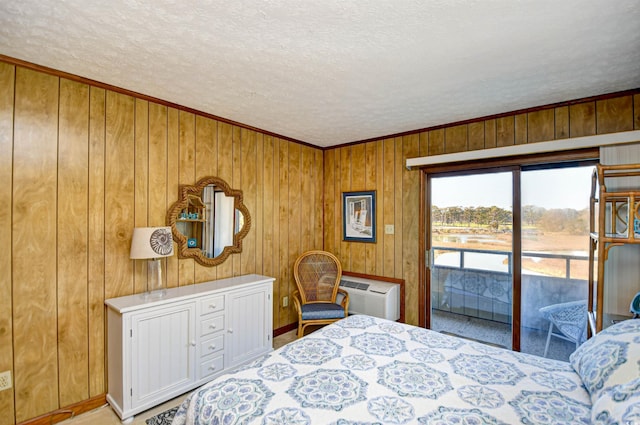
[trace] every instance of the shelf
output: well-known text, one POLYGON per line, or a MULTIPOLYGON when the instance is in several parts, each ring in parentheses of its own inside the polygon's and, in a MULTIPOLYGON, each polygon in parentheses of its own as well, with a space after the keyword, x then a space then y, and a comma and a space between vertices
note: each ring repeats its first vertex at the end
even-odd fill
POLYGON ((629 243, 640 243, 640 234, 634 233, 630 236, 623 235, 610 233, 606 233, 600 237, 600 233, 594 232, 590 233, 590 237, 594 240, 599 241, 611 241, 629 243))
POLYGON ((605 265, 608 259, 609 250, 614 247, 619 247, 629 244, 640 244, 640 235, 634 225, 640 218, 640 185, 637 178, 640 177, 640 164, 612 165, 604 165, 598 164, 592 178, 590 206, 590 237, 592 241, 589 253, 589 288, 588 319, 591 336, 613 323, 614 320, 623 320, 630 317, 604 313, 605 271, 605 265), (609 183, 618 188, 609 191, 607 187, 609 183), (630 180, 637 189, 628 188, 630 180), (616 178, 625 178, 624 180, 616 180, 616 178), (625 179, 630 177, 636 180, 625 179))

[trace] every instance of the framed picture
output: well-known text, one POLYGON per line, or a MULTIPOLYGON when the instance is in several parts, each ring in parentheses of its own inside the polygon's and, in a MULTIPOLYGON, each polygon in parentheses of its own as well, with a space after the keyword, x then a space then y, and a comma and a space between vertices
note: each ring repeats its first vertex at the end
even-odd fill
POLYGON ((362 191, 360 192, 343 192, 343 241, 367 242, 376 243, 375 191, 362 191))

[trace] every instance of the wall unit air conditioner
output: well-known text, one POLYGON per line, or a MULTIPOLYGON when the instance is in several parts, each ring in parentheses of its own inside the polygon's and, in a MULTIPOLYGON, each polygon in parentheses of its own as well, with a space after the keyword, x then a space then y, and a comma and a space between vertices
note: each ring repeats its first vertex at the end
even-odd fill
POLYGON ((349 303, 348 310, 349 314, 363 314, 383 318, 394 321, 400 319, 400 284, 379 281, 363 278, 342 275, 340 287, 349 293, 349 303))

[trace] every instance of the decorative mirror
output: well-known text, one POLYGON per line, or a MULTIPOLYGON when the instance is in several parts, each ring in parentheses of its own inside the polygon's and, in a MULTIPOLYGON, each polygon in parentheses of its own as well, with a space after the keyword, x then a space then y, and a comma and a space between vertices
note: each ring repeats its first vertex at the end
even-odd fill
POLYGON ((167 225, 171 226, 173 237, 178 246, 178 257, 183 258, 193 258, 200 264, 206 266, 215 266, 221 264, 231 253, 240 253, 242 249, 242 240, 247 234, 250 228, 251 220, 249 212, 243 202, 242 191, 233 189, 222 179, 209 176, 201 179, 194 185, 181 185, 179 189, 179 199, 168 210, 166 219, 167 225))

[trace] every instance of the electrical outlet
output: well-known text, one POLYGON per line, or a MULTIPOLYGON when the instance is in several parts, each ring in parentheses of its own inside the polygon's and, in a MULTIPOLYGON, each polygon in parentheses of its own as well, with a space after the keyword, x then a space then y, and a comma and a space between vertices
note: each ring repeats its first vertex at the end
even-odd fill
POLYGON ((386 224, 385 227, 385 234, 394 234, 394 225, 388 224, 386 224))
POLYGON ((11 371, 7 371, 0 373, 0 391, 4 390, 9 389, 12 387, 11 375, 11 371))
POLYGON ((284 307, 288 307, 288 296, 284 296, 286 297, 283 297, 282 302, 282 306, 284 307))

